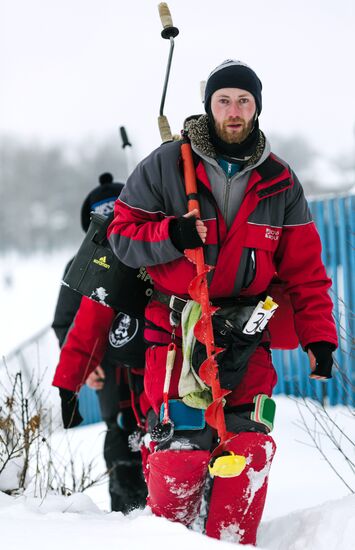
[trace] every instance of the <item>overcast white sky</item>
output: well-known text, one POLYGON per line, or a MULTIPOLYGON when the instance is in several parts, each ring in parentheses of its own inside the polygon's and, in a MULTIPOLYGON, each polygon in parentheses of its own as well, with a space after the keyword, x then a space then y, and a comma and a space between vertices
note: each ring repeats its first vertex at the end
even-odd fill
MULTIPOLYGON (((125 125, 136 148, 137 158, 142 158, 160 143, 156 120, 158 114, 170 42, 160 38, 161 25, 155 0, 0 0, 0 62, 1 72, 0 95, 0 132, 44 142, 76 142, 89 137, 101 138, 109 136, 116 140, 118 126, 125 125)), ((319 150, 330 156, 355 150, 354 128, 355 124, 355 0, 169 0, 168 5, 180 34, 175 40, 175 51, 165 110, 174 132, 178 132, 186 115, 203 111, 198 85, 218 63, 227 58, 239 58, 248 63, 262 79, 264 89, 261 127, 267 133, 302 134, 319 150)))

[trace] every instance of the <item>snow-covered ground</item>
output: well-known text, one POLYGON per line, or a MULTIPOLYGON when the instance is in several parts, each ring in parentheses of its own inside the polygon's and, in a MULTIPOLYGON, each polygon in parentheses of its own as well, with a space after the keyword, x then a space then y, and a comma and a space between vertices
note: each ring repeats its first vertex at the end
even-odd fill
POLYGON ((39 253, 31 256, 21 256, 15 253, 0 256, 0 357, 11 351, 19 344, 31 337, 47 325, 51 323, 64 269, 67 263, 73 255, 73 251, 68 250, 60 253, 43 255, 39 253))
MULTIPOLYGON (((258 546, 263 549, 278 550, 353 550, 355 546, 355 497, 326 462, 305 431, 298 408, 303 411, 311 430, 315 430, 314 420, 301 402, 282 396, 278 396, 276 426, 273 434, 278 448, 271 471, 268 497, 258 539, 258 546)), ((120 550, 156 550, 161 548, 193 550, 200 545, 204 548, 231 548, 230 543, 212 540, 181 526, 153 516, 147 507, 144 511, 136 511, 125 517, 119 513, 109 513, 108 489, 106 480, 89 489, 83 494, 75 494, 70 497, 47 495, 41 498, 34 498, 31 486, 23 496, 11 497, 0 491, 0 534, 1 548, 12 550, 44 550, 116 548, 120 550)), ((1 354, 5 354, 46 325, 50 324, 63 268, 70 254, 63 254, 56 257, 37 257, 25 260, 12 257, 13 264, 12 285, 8 283, 9 258, 0 258, 0 318, 1 354)), ((98 475, 105 470, 102 454, 104 425, 98 424, 72 430, 69 435, 60 429, 54 436, 53 445, 56 455, 62 455, 62 465, 68 460, 68 436, 77 461, 95 462, 93 474, 98 475)), ((355 491, 354 467, 344 459, 326 436, 321 441, 322 450, 348 485, 355 491)), ((355 442, 355 423, 350 411, 344 407, 336 407, 328 411, 351 441, 355 442)), ((349 442, 346 450, 354 465, 355 459, 354 445, 349 442)))
MULTIPOLYGON (((295 400, 282 396, 277 398, 277 421, 274 435, 278 448, 271 471, 268 497, 263 519, 259 532, 258 545, 261 549, 276 550, 353 550, 355 538, 355 495, 350 493, 310 443, 308 436, 303 431, 295 400)), ((0 530, 2 547, 21 550, 26 545, 27 550, 59 550, 63 548, 76 549, 118 548, 122 550, 155 550, 167 547, 171 550, 193 550, 200 545, 204 548, 231 548, 230 543, 211 540, 181 526, 153 516, 148 508, 143 511, 135 511, 125 517, 119 513, 109 513, 107 481, 87 490, 85 494, 76 494, 70 497, 48 495, 44 498, 32 498, 30 488, 25 496, 11 497, 0 492, 0 530)), ((84 456, 87 464, 90 460, 95 460, 95 471, 98 475, 105 470, 102 454, 104 425, 99 424, 73 430, 70 434, 71 446, 79 463, 84 456)), ((322 448, 332 460, 337 469, 354 488, 354 474, 333 446, 325 438, 322 448)), ((336 414, 346 433, 354 436, 354 421, 345 408, 337 407, 336 414)), ((65 434, 59 430, 53 447, 65 457, 68 448, 65 434)))

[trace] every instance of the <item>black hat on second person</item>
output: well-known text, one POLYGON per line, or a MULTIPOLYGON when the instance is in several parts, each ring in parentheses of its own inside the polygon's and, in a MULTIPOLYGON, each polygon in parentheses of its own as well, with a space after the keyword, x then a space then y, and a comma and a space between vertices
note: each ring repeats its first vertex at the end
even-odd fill
POLYGON ((123 183, 114 182, 113 177, 111 173, 106 172, 99 176, 99 185, 90 192, 83 203, 81 210, 81 224, 84 231, 87 232, 90 224, 91 212, 98 213, 107 216, 113 211, 115 202, 121 192, 124 185, 123 183))

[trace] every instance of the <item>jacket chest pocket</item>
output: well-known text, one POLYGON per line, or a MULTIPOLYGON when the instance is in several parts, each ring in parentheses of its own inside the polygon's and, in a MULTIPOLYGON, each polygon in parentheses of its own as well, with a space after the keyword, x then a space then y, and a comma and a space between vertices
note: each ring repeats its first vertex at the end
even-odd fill
POLYGON ((244 243, 243 259, 244 267, 243 288, 248 288, 249 291, 262 292, 267 286, 267 284, 274 274, 275 268, 273 257, 281 238, 282 228, 278 227, 252 224, 248 224, 248 231, 244 243))
POLYGON ((278 246, 282 233, 282 227, 278 227, 265 225, 259 225, 251 223, 248 223, 248 230, 245 239, 244 246, 248 248, 254 248, 274 252, 278 246))

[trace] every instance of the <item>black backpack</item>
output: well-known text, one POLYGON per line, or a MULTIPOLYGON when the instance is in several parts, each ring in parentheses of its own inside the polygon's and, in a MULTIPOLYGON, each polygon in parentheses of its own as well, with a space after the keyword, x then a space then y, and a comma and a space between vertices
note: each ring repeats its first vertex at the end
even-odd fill
POLYGON ((87 233, 71 265, 62 282, 65 285, 85 296, 97 301, 116 310, 137 318, 143 317, 145 308, 153 292, 153 283, 145 268, 131 268, 122 263, 113 252, 107 238, 107 229, 113 218, 113 213, 108 217, 98 214, 92 214, 91 222, 87 233))

